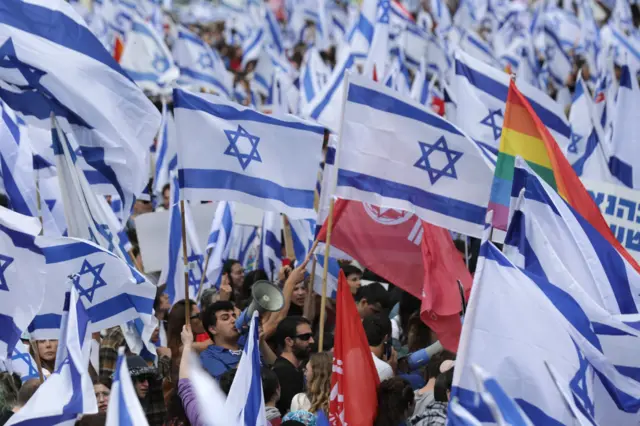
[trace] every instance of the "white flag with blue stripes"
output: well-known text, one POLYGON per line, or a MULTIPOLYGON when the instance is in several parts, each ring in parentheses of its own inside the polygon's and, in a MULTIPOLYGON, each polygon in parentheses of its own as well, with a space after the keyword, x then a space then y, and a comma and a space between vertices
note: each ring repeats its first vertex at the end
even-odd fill
MULTIPOLYGON (((597 336, 593 330, 596 320, 568 293, 542 277, 518 269, 492 243, 483 243, 470 298, 464 321, 453 380, 452 398, 458 398, 461 404, 482 422, 492 421, 487 405, 482 402, 478 405, 471 365, 476 364, 491 374, 517 403, 533 424, 557 425, 574 423, 574 415, 557 391, 555 383, 547 371, 546 362, 560 373, 560 377, 588 413, 601 424, 630 424, 635 421, 640 400, 640 383, 617 369, 609 358, 601 352, 606 340, 597 336)), ((640 332, 618 321, 615 336, 634 340, 630 348, 637 347, 640 332)))
POLYGON ((88 369, 89 362, 88 349, 90 337, 90 315, 85 309, 79 292, 76 288, 72 288, 69 294, 68 305, 69 311, 66 317, 65 331, 60 338, 59 344, 61 348, 58 352, 62 357, 60 365, 52 375, 39 387, 35 393, 21 409, 9 419, 6 425, 17 425, 21 426, 36 425, 56 425, 73 426, 78 416, 82 414, 94 414, 98 412, 97 403, 88 369))
POLYGON ((35 236, 40 232, 40 224, 36 218, 25 216, 0 206, 0 361, 10 358, 23 333, 41 309, 44 300, 45 292, 46 275, 43 255, 35 241, 35 236))
MULTIPOLYGON (((171 183, 169 230, 166 261, 158 281, 167 284, 166 291, 172 304, 187 297, 185 293, 185 265, 182 242, 182 219, 178 183, 178 178, 174 174, 171 183)), ((187 258, 189 297, 194 299, 198 291, 203 272, 203 258, 191 212, 189 203, 184 201, 184 215, 187 246, 187 258)))
POLYGON ((217 205, 210 233, 207 242, 207 250, 211 250, 206 273, 210 286, 220 286, 222 269, 225 261, 230 258, 231 238, 232 233, 235 229, 233 219, 235 206, 231 202, 221 201, 217 205))
POLYGON ((142 426, 149 425, 144 411, 141 405, 129 371, 124 348, 119 348, 110 396, 107 411, 106 426, 142 426))
POLYGON ((381 206, 414 212, 424 220, 439 226, 469 235, 481 235, 493 172, 483 158, 479 148, 461 131, 449 122, 435 115, 423 106, 365 78, 354 76, 351 80, 347 92, 342 133, 337 155, 337 179, 336 196, 381 206))
POLYGON ((227 98, 231 98, 232 87, 233 83, 233 75, 226 68, 224 63, 216 51, 215 51, 199 37, 182 26, 178 26, 178 31, 177 38, 173 47, 173 56, 180 70, 180 77, 178 81, 178 85, 187 85, 195 91, 199 91, 202 88, 213 91, 218 94, 227 98))
POLYGON ((151 327, 155 327, 157 323, 153 314, 153 304, 156 288, 131 266, 114 254, 88 241, 72 238, 37 237, 37 243, 45 256, 47 277, 50 281, 45 290, 45 300, 42 307, 28 329, 34 339, 54 339, 58 336, 61 323, 65 292, 71 287, 75 288, 86 309, 91 321, 89 328, 92 332, 123 324, 130 320, 138 318, 151 327))
POLYGON ((255 265, 260 244, 260 239, 257 227, 249 225, 236 225, 234 224, 231 236, 229 254, 229 258, 238 260, 246 270, 251 270, 255 269, 255 265))
POLYGON ((133 80, 143 89, 157 95, 171 93, 171 84, 178 79, 180 72, 171 54, 162 37, 151 24, 138 17, 134 17, 131 28, 127 35, 127 40, 119 62, 122 67, 133 80))
POLYGON ((260 249, 258 259, 257 269, 262 269, 266 272, 269 279, 273 281, 277 279, 280 270, 282 266, 282 236, 283 224, 281 214, 267 211, 264 214, 262 225, 260 249))
POLYGON ((288 220, 290 226, 295 258, 300 264, 305 259, 313 243, 314 239, 316 225, 315 220, 305 219, 301 220, 288 220))
MULTIPOLYGON (((7 371, 15 373, 19 375, 23 383, 28 380, 36 378, 39 378, 36 362, 31 355, 29 346, 23 342, 19 342, 15 347, 10 357, 5 362, 7 371)), ((1 368, 2 361, 0 361, 0 366, 1 368)))
POLYGON ((377 13, 377 0, 363 0, 361 4, 361 9, 353 25, 348 32, 347 39, 349 46, 355 57, 362 61, 366 58, 374 36, 374 25, 376 21, 377 13))
POLYGON ((300 74, 300 105, 301 109, 305 108, 307 104, 311 102, 328 81, 331 74, 331 70, 323 61, 318 50, 312 46, 306 51, 300 74))
MULTIPOLYGON (((479 143, 487 157, 494 162, 498 151, 510 78, 508 74, 481 62, 459 50, 455 54, 455 74, 453 78, 454 98, 458 100, 456 115, 456 124, 474 140, 479 143)), ((566 152, 570 140, 571 130, 561 105, 550 98, 547 94, 524 82, 517 81, 518 88, 529 101, 534 110, 542 122, 548 129, 560 147, 566 152)))
POLYGON ((321 160, 324 129, 291 116, 266 115, 212 96, 191 93, 176 89, 174 93, 175 113, 179 144, 179 176, 180 186, 184 200, 218 200, 237 201, 263 209, 281 212, 294 219, 315 217, 313 206, 317 165, 321 160))
POLYGON ((247 67, 245 66, 250 62, 258 59, 262 50, 265 39, 265 33, 263 28, 254 28, 249 36, 242 44, 242 51, 243 53, 241 65, 243 69, 247 67))
POLYGON ((112 193, 125 202, 123 212, 130 212, 134 202, 134 195, 138 195, 148 180, 148 147, 156 136, 160 121, 160 114, 143 92, 127 75, 67 2, 60 0, 7 0, 2 2, 0 9, 0 80, 0 96, 17 112, 23 115, 26 121, 34 120, 39 122, 41 128, 50 130, 50 114, 53 110, 59 118, 68 121, 86 161, 112 188, 112 193))
POLYGON ((168 110, 166 103, 163 103, 162 109, 163 123, 158 138, 158 144, 156 154, 156 158, 154 182, 154 194, 161 194, 165 185, 170 183, 170 179, 171 173, 177 169, 177 137, 174 118, 172 112, 168 110))
MULTIPOLYGON (((323 275, 326 264, 328 268, 327 273, 327 285, 326 296, 332 299, 336 299, 338 280, 340 269, 340 264, 331 252, 327 262, 326 263, 324 254, 325 250, 325 243, 319 243, 314 254, 316 261, 315 277, 312 278, 313 282, 313 291, 321 296, 322 292, 323 275)), ((307 267, 307 271, 311 273, 313 268, 310 262, 307 267)), ((346 256, 347 259, 350 256, 346 256)))
POLYGON ((244 348, 233 383, 229 392, 225 407, 226 413, 232 424, 240 424, 256 426, 268 426, 265 413, 265 404, 262 387, 259 341, 259 312, 254 312, 248 334, 247 342, 244 348))

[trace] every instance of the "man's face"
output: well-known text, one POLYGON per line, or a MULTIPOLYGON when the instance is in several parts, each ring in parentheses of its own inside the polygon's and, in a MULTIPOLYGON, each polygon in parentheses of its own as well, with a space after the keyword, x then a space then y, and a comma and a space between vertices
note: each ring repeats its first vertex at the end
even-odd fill
POLYGON ((232 266, 230 277, 231 277, 231 284, 234 289, 239 289, 242 287, 244 279, 244 269, 240 263, 237 263, 232 266))
POLYGON ((380 313, 382 310, 380 303, 371 304, 364 298, 359 301, 357 305, 357 309, 360 315, 361 319, 363 319, 366 317, 380 313))
POLYGON ((219 338, 228 341, 239 336, 239 333, 235 326, 235 322, 237 318, 237 315, 235 311, 229 310, 231 311, 220 311, 216 312, 216 323, 215 327, 210 327, 210 331, 214 336, 217 340, 219 338))
POLYGON ((300 360, 308 358, 311 350, 311 346, 314 342, 313 336, 311 328, 308 324, 299 324, 296 329, 296 335, 293 339, 293 344, 292 351, 296 358, 300 360))
POLYGON ((170 201, 170 189, 168 188, 164 190, 162 195, 163 197, 163 206, 165 209, 169 209, 170 201))
POLYGON ((138 396, 140 399, 144 399, 146 396, 149 390, 149 382, 147 378, 143 376, 135 379, 135 386, 136 392, 138 396))

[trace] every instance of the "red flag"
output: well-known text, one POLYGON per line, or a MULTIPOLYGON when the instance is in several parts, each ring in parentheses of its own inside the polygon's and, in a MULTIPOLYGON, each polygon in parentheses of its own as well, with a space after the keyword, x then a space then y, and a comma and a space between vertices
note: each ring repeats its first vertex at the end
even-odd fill
POLYGON ((115 60, 119 63, 123 52, 124 46, 124 45, 120 37, 121 36, 116 35, 113 50, 113 56, 115 60))
POLYGON ((339 275, 336 301, 337 305, 337 312, 330 399, 329 414, 329 419, 332 426, 354 425, 363 426, 371 426, 377 414, 377 391, 379 380, 365 333, 352 295, 344 273, 340 271, 339 275))
MULTIPOLYGON (((422 259, 420 248, 420 237, 422 233, 418 217, 408 212, 391 209, 385 209, 355 201, 340 199, 335 202, 333 227, 330 244, 350 255, 371 271, 420 299, 422 294, 422 282, 420 278, 423 274, 422 259)), ((327 221, 317 236, 319 241, 325 241, 327 221)))
POLYGON ((421 320, 435 332, 444 348, 453 352, 457 351, 461 328, 460 314, 462 307, 462 297, 457 283, 459 279, 463 287, 465 300, 469 297, 472 282, 472 278, 460 253, 455 246, 449 231, 422 221, 423 235, 421 246, 422 254, 422 263, 424 270, 424 283, 421 310, 421 320))

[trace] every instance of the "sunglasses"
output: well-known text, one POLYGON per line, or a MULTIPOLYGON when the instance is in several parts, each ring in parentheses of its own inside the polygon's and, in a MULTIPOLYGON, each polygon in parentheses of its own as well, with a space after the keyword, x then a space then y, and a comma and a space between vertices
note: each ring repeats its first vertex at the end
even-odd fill
POLYGON ((306 333, 304 334, 296 335, 295 338, 298 339, 305 341, 307 341, 311 339, 313 335, 311 334, 313 333, 306 333))

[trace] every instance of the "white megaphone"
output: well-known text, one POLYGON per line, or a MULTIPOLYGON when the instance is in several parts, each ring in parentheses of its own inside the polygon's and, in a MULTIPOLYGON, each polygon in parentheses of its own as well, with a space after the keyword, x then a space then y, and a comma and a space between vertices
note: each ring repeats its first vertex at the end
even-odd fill
POLYGON ((241 314, 235 323, 238 330, 242 330, 245 325, 247 325, 256 310, 261 314, 265 312, 276 312, 282 309, 284 305, 284 296, 279 287, 268 281, 264 280, 256 281, 251 289, 253 299, 251 303, 241 314))

